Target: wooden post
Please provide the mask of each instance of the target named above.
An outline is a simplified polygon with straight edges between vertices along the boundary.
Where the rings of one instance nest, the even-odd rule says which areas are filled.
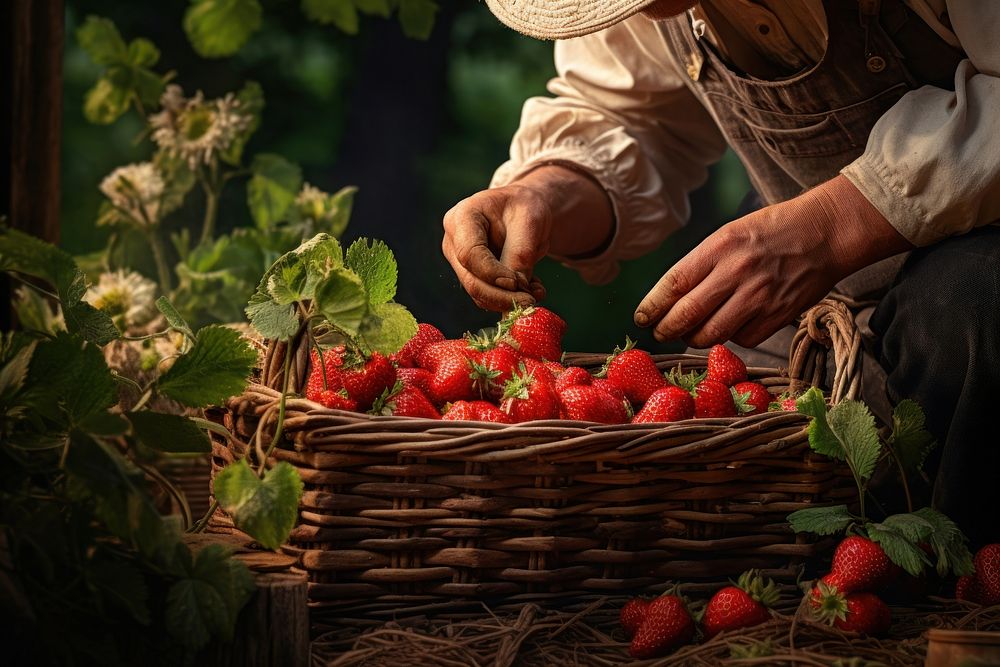
[[[6,215],[11,226],[54,243],[59,241],[61,124],[62,104],[62,67],[64,32],[64,0],[7,0],[0,4],[0,106],[0,215]],[[6,329],[10,324],[9,306],[5,305],[0,308],[0,327]],[[0,295],[9,295],[9,285],[0,283]]]

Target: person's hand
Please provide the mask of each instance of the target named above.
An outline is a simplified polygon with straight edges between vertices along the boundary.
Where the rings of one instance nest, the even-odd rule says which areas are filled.
[[[442,249],[464,289],[481,308],[502,312],[510,309],[513,302],[523,306],[545,298],[545,287],[534,275],[534,266],[549,253],[567,257],[583,255],[601,247],[608,239],[613,228],[610,200],[597,183],[588,176],[558,165],[546,165],[533,170],[509,185],[482,191],[460,202],[444,216]]]
[[[534,265],[547,254],[552,225],[552,211],[541,192],[524,185],[515,183],[504,187],[482,191],[460,202],[445,215],[442,249],[463,287],[480,308],[497,311],[509,310],[513,301],[523,306],[532,304],[545,296],[544,287],[533,276]]]
[[[682,339],[692,347],[702,348],[730,340],[744,347],[755,347],[825,296],[838,281],[865,266],[912,247],[844,176],[840,176],[794,199],[765,208],[723,226],[672,267],[638,305],[634,318],[638,326],[654,326],[654,337],[660,341]]]

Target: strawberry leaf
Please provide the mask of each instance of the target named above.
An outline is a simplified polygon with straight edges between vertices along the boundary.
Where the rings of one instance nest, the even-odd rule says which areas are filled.
[[[402,305],[395,303],[373,304],[363,320],[360,329],[360,336],[369,348],[388,355],[399,351],[418,331],[418,323],[411,313]]]
[[[318,283],[315,290],[314,303],[317,311],[333,325],[351,336],[357,336],[364,318],[368,310],[368,299],[361,277],[349,269],[339,268],[331,270],[327,276]]]
[[[848,528],[856,519],[849,511],[846,505],[835,505],[837,506],[808,508],[792,512],[787,518],[792,528],[796,533],[807,532],[819,535],[831,535],[840,533]]]
[[[892,419],[892,434],[887,442],[895,453],[904,469],[910,473],[921,470],[925,459],[936,443],[933,437],[925,428],[925,415],[919,404],[911,400],[907,399],[900,402],[894,409]]]
[[[178,358],[171,368],[158,379],[157,388],[161,394],[190,407],[202,407],[213,404],[219,404],[229,397],[240,393],[246,386],[248,377],[257,359],[257,353],[237,331],[220,325],[211,325],[200,330],[190,351]]]
[[[846,454],[842,444],[831,430],[827,420],[827,408],[825,400],[821,391],[813,386],[795,402],[799,412],[813,418],[808,428],[808,435],[810,446],[816,452],[835,459],[843,460]]]
[[[866,527],[869,538],[880,545],[891,560],[913,576],[918,576],[923,572],[925,565],[929,564],[929,559],[925,553],[918,545],[918,540],[914,540],[911,536],[926,533],[924,528],[918,528],[918,524],[911,519],[921,519],[912,515],[894,515],[882,523],[868,523]],[[923,522],[926,527],[928,522]]]
[[[144,445],[160,451],[178,453],[207,453],[211,451],[210,442],[205,434],[192,420],[185,416],[147,411],[125,413],[132,426],[133,433]]]
[[[258,227],[265,230],[286,219],[286,215],[291,207],[302,184],[301,168],[278,155],[270,154],[256,154],[251,168],[253,174],[247,186],[247,203],[253,218]]]
[[[411,39],[427,40],[433,28],[438,5],[434,0],[399,0],[399,18],[404,34]]]
[[[257,0],[191,0],[191,4],[184,16],[183,27],[192,46],[199,55],[206,58],[226,57],[235,54],[261,26],[262,8]]]
[[[863,403],[851,400],[845,400],[833,407],[828,414],[829,427],[839,441],[849,464],[856,477],[863,481],[870,479],[878,460],[882,448],[873,416]]]
[[[950,573],[959,576],[973,574],[974,570],[972,555],[967,545],[967,539],[955,523],[945,515],[930,508],[921,508],[913,513],[931,525],[932,529],[928,537],[928,541],[937,558],[936,569],[940,576],[946,576]]]
[[[323,24],[332,24],[345,33],[351,35],[357,34],[359,29],[359,18],[357,8],[352,0],[302,0],[302,9],[304,13],[310,20]]]
[[[302,494],[303,484],[295,468],[286,462],[281,462],[266,472],[263,479],[259,479],[250,468],[244,458],[223,469],[214,481],[214,490],[221,507],[232,516],[236,526],[251,536],[266,548],[277,549],[285,542],[297,519],[299,500]]]
[[[372,241],[370,246],[368,239],[360,238],[353,243],[347,250],[345,261],[346,266],[352,270],[361,278],[367,292],[369,302],[372,306],[389,302],[395,296],[397,280],[397,264],[392,252],[384,242],[378,240]]]

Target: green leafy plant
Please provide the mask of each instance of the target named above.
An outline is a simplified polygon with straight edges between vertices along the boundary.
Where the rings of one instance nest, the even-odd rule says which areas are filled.
[[[165,665],[188,660],[213,637],[231,638],[238,613],[254,589],[251,574],[219,544],[194,553],[182,539],[182,530],[192,521],[181,493],[150,463],[152,453],[162,452],[196,454],[211,450],[205,429],[225,430],[196,416],[157,411],[150,406],[166,400],[196,410],[242,391],[258,354],[236,330],[215,324],[194,330],[163,297],[157,303],[167,328],[144,336],[145,340],[180,339],[163,372],[143,378],[112,370],[105,357],[120,341],[112,315],[81,300],[88,290],[87,279],[66,252],[24,234],[0,227],[0,270],[22,285],[21,312],[36,312],[35,318],[20,319],[25,330],[0,334],[0,578],[25,635],[45,634],[45,642],[22,642],[40,652],[23,657],[30,662],[67,662],[84,658],[102,664],[135,664],[157,655]],[[276,546],[288,537],[303,487],[293,467],[284,464],[269,472],[255,494],[238,496],[241,525],[263,544]],[[184,510],[180,516],[162,516],[154,502],[151,483],[173,495]],[[247,464],[238,462],[222,472],[245,487],[249,484],[239,477]],[[132,395],[131,407],[123,409],[125,395]],[[60,633],[43,632],[57,626]]]
[[[168,296],[180,315],[196,325],[242,320],[241,306],[253,292],[258,277],[275,259],[318,232],[340,237],[347,225],[356,188],[346,187],[332,195],[304,182],[300,167],[275,154],[258,154],[246,160],[245,148],[260,124],[265,103],[261,88],[250,81],[240,91],[209,100],[200,91],[188,97],[170,73],[160,76],[152,70],[159,56],[151,42],[141,37],[126,45],[111,20],[89,16],[76,33],[81,45],[94,61],[107,67],[85,102],[84,114],[93,122],[110,123],[133,108],[143,119],[153,151],[148,161],[118,167],[99,184],[105,199],[98,213],[97,224],[113,228],[109,244],[99,263],[102,273],[125,271],[156,275],[158,294]],[[230,182],[246,179],[246,224],[227,234],[218,234],[217,227],[223,194]],[[238,3],[219,3],[244,18],[226,26],[217,37],[248,22]],[[116,103],[105,103],[99,116],[91,111],[91,98],[107,95]],[[128,60],[133,52],[144,55],[140,65]],[[145,256],[152,258],[152,271],[142,263]],[[149,252],[136,252],[136,244],[147,247]],[[100,92],[113,85],[114,94]],[[200,219],[200,229],[190,223]]]
[[[202,57],[213,58],[229,56],[237,53],[262,26],[263,10],[259,0],[192,0],[183,20],[184,29],[195,51]],[[346,34],[355,35],[360,31],[360,14],[388,18],[396,13],[405,35],[417,39],[427,39],[433,27],[439,4],[434,0],[301,0],[302,11],[309,20],[326,25],[333,25]]]
[[[787,516],[794,531],[833,536],[844,532],[860,534],[879,544],[892,561],[914,576],[919,575],[930,564],[941,574],[969,574],[972,570],[972,558],[962,532],[948,517],[930,507],[914,510],[907,481],[910,476],[922,472],[923,463],[934,445],[934,439],[924,427],[925,419],[922,409],[912,400],[904,400],[894,409],[891,434],[883,440],[867,407],[859,401],[845,400],[829,409],[819,389],[812,388],[797,400],[798,411],[812,418],[808,428],[809,444],[814,451],[846,463],[850,469],[858,490],[858,513],[854,513],[845,505],[801,509]],[[906,497],[908,512],[888,516],[878,523],[869,518],[866,511],[867,488],[878,465],[885,460],[891,462],[899,472]],[[929,547],[933,557],[923,549]]]

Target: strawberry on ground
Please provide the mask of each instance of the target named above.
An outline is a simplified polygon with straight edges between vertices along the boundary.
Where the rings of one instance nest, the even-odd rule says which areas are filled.
[[[396,381],[396,370],[386,356],[376,351],[372,353],[367,359],[355,361],[352,365],[346,365],[341,368],[341,379],[344,387],[351,398],[357,401],[359,409],[365,411],[369,409],[377,398],[387,389],[392,387]]]
[[[758,414],[767,412],[772,401],[772,397],[769,391],[760,383],[747,381],[738,383],[733,386],[733,391],[741,397],[741,401],[747,408],[741,413],[749,415]]]
[[[554,388],[554,383],[537,377],[538,370],[534,373],[528,371],[524,362],[506,385],[500,409],[516,423],[536,420],[557,419],[560,413],[560,404],[559,397]],[[546,373],[547,369],[542,368]]]
[[[422,391],[412,386],[408,386],[398,379],[396,383],[392,388],[385,391],[380,397],[376,399],[370,411],[371,414],[416,417],[431,419],[440,419],[441,415]]]
[[[653,392],[666,386],[667,382],[649,353],[635,348],[635,342],[627,338],[625,348],[617,348],[608,359],[602,372],[608,382],[620,388],[628,400],[634,404],[645,403]]]
[[[561,406],[560,417],[565,419],[612,424],[627,423],[628,415],[623,402],[604,391],[590,385],[577,385],[567,387],[558,394]]]
[[[662,656],[670,650],[691,640],[695,631],[695,624],[683,600],[675,595],[663,595],[653,600],[647,605],[645,617],[632,639],[629,650],[630,655],[638,660]]]
[[[389,357],[391,360],[396,363],[398,367],[403,368],[416,366],[416,358],[427,345],[445,340],[443,333],[433,325],[425,323],[419,323],[417,333],[397,352]]]
[[[561,391],[566,388],[571,386],[590,385],[594,379],[592,375],[584,368],[574,366],[567,368],[555,377],[555,387],[557,391]]]
[[[699,383],[695,388],[695,417],[702,418],[732,417],[737,416],[738,409],[731,390],[726,384],[715,380],[707,379]]]
[[[695,414],[695,402],[690,393],[681,388],[674,385],[670,385],[657,390],[651,395],[643,407],[635,416],[631,422],[635,423],[670,422],[693,418]]]
[[[966,575],[960,577],[957,581],[955,588],[955,599],[976,603],[979,603],[981,599],[981,593],[979,589],[979,583],[974,575]]]
[[[461,400],[446,406],[442,419],[446,420],[479,421],[499,423],[511,423],[511,419],[496,406],[489,402],[480,400],[468,401]]]
[[[878,544],[864,537],[853,535],[842,540],[834,552],[830,573],[839,579],[838,590],[843,593],[850,593],[877,590],[890,583],[899,570],[889,558]]]
[[[319,392],[315,398],[311,399],[329,409],[334,409],[350,411],[357,411],[358,407],[357,402],[347,396],[346,390],[342,389],[337,390],[327,389]]]
[[[780,593],[773,581],[768,580],[766,584],[757,572],[751,570],[742,574],[735,586],[728,586],[716,592],[706,605],[702,621],[702,625],[706,638],[711,638],[723,631],[729,631],[754,626],[768,621],[771,617],[769,609],[778,602]]]
[[[645,618],[647,609],[651,601],[649,598],[638,597],[630,600],[623,606],[620,612],[620,622],[627,638],[631,639],[638,630]]]
[[[831,586],[821,580],[815,590],[811,603],[815,617],[821,621],[845,631],[851,631],[873,636],[881,636],[887,632],[891,624],[891,613],[889,607],[875,594],[867,592],[846,593]]]
[[[548,309],[538,306],[530,306],[525,308],[515,307],[500,323],[500,331],[513,340],[521,355],[540,360],[559,361],[563,355],[561,340],[567,328],[565,321]]]
[[[1000,605],[1000,542],[983,546],[976,554],[974,559],[975,577],[980,603],[986,606]]]
[[[747,380],[747,369],[745,363],[734,353],[723,345],[715,345],[709,350],[707,361],[707,379],[719,382],[728,387]]]

